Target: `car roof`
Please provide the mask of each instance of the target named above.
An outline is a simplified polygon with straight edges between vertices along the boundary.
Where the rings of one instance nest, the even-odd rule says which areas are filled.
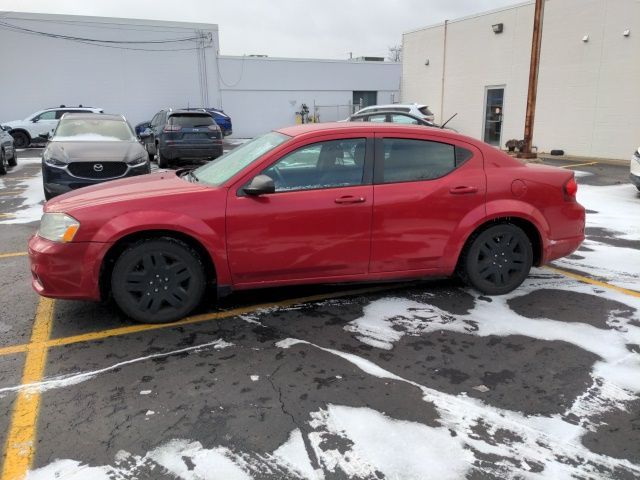
[[[101,110],[103,109],[98,107],[76,106],[61,106],[57,107],[51,107],[43,110],[41,111],[62,110],[86,110],[90,111],[97,110]]]
[[[105,120],[126,121],[122,115],[114,114],[105,114],[88,112],[86,113],[79,113],[65,113],[63,116],[64,119],[74,119],[97,120]]]
[[[427,130],[433,132],[438,132],[437,136],[449,137],[465,141],[477,145],[478,141],[476,140],[446,129],[434,128],[427,129],[422,125],[410,125],[394,123],[349,122],[336,122],[332,123],[317,123],[298,125],[283,128],[276,130],[277,132],[294,137],[317,132],[335,133],[358,132],[366,132],[364,133],[379,132],[414,133],[419,133],[423,134]]]
[[[418,104],[386,104],[382,105],[373,105],[365,107],[364,107],[359,111],[367,110],[365,109],[382,108],[388,109],[401,108],[408,108],[406,107],[412,108],[410,107],[421,108],[426,106],[428,105]]]
[[[424,122],[424,119],[415,115],[411,112],[401,111],[380,107],[380,110],[367,112],[361,111],[352,115],[351,118],[356,117],[360,117],[376,115],[383,114],[391,114],[402,115],[407,116]]]

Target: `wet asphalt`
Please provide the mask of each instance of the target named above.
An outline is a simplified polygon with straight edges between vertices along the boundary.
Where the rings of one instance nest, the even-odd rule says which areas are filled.
[[[43,467],[58,459],[73,459],[92,466],[113,464],[121,450],[140,456],[174,439],[189,439],[209,448],[221,446],[244,454],[247,461],[257,462],[286,442],[291,431],[300,428],[311,466],[323,471],[324,478],[348,478],[340,469],[329,470],[316,456],[308,441],[314,430],[310,415],[332,404],[377,410],[394,419],[436,427],[440,425],[439,412],[411,383],[371,375],[344,358],[322,349],[330,349],[363,358],[402,378],[450,395],[465,395],[496,408],[543,416],[562,415],[591,385],[590,371],[599,357],[572,344],[517,335],[478,337],[473,320],[464,332],[442,330],[401,337],[390,351],[363,343],[356,334],[345,329],[371,302],[390,297],[426,302],[453,316],[467,314],[477,302],[491,302],[491,298],[475,298],[456,279],[384,285],[387,290],[341,296],[355,286],[330,286],[275,289],[235,294],[216,305],[211,298],[199,313],[228,310],[315,295],[340,296],[281,308],[276,307],[189,325],[175,326],[49,348],[45,379],[103,370],[83,381],[42,392],[33,468]],[[566,323],[583,322],[606,330],[611,312],[623,317],[636,313],[630,306],[599,296],[553,289],[551,285],[510,300],[509,307],[523,317],[551,319]],[[0,258],[0,348],[29,342],[38,299],[31,289],[27,257]],[[619,408],[601,414],[601,427],[582,438],[582,444],[590,451],[640,465],[640,400]],[[134,325],[111,305],[56,300],[51,339]],[[35,231],[37,224],[0,225],[0,253],[25,252],[27,238]],[[25,354],[0,355],[0,389],[20,385]],[[623,167],[597,165],[580,168],[595,174],[579,181],[597,185],[624,183],[629,172]],[[467,478],[504,478],[499,457],[477,452]],[[0,445],[4,445],[16,392],[0,393]],[[19,188],[20,179],[38,175],[39,165],[30,163],[17,172],[0,178],[9,192]],[[139,479],[176,478],[148,460],[131,469]],[[325,435],[320,448],[345,452],[351,447],[343,437]],[[0,213],[13,213],[21,203],[19,195],[0,196]],[[253,471],[254,478],[277,479],[289,477],[287,472],[274,467]],[[600,466],[600,478],[637,478],[633,472]],[[608,238],[613,247],[629,240],[611,238],[608,232],[588,231],[589,236]],[[479,425],[475,434],[481,441],[496,442],[494,436]],[[282,349],[277,343],[290,337],[307,342]],[[222,349],[208,345],[219,340],[231,344]],[[38,155],[39,150],[21,151],[21,157]],[[640,347],[628,345],[630,353]]]

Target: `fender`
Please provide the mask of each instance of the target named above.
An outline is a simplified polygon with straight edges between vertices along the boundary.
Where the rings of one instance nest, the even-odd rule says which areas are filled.
[[[199,219],[179,213],[165,210],[160,211],[148,210],[129,212],[117,216],[105,223],[93,235],[89,241],[108,244],[108,247],[103,250],[99,265],[101,265],[108,250],[112,245],[128,235],[153,230],[161,230],[172,231],[186,235],[198,241],[208,252],[216,270],[217,282],[221,284],[230,284],[230,274],[227,260],[225,238],[225,223],[224,218],[214,218],[211,225]]]
[[[529,221],[538,230],[541,240],[543,253],[547,249],[550,230],[548,223],[543,214],[537,209],[531,205],[516,199],[498,199],[477,207],[464,217],[451,237],[452,241],[448,244],[443,257],[443,268],[448,274],[452,274],[456,267],[460,255],[465,244],[474,231],[482,225],[501,218],[514,217]]]

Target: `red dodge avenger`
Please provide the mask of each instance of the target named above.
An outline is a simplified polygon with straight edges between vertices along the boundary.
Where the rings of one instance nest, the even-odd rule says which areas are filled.
[[[166,322],[180,319],[196,308],[212,285],[221,296],[235,290],[297,284],[375,281],[458,275],[478,291],[491,295],[506,294],[519,286],[534,266],[572,253],[584,240],[585,210],[576,200],[577,186],[571,171],[546,166],[524,165],[492,147],[468,137],[440,129],[388,124],[339,123],[289,127],[260,136],[210,163],[192,171],[168,171],[84,188],[47,202],[39,230],[28,242],[34,290],[46,297],[98,301],[111,296],[126,315],[141,322]]]

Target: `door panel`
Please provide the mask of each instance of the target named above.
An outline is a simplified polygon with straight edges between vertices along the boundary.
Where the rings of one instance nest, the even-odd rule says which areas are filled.
[[[481,152],[471,145],[459,145],[473,155],[449,173],[435,179],[392,183],[384,183],[380,173],[384,168],[384,162],[390,159],[389,151],[385,152],[381,138],[376,140],[376,151],[374,201],[370,273],[419,270],[440,271],[443,264],[442,256],[456,229],[467,214],[485,203],[486,183]],[[411,160],[404,157],[404,168],[411,172]],[[435,169],[429,164],[428,169],[442,175],[442,170]],[[402,178],[401,174],[395,172],[392,178]],[[443,149],[435,149],[441,153]]]
[[[275,179],[276,192],[256,197],[243,195],[241,189],[253,176],[244,179],[229,190],[227,205],[227,252],[234,286],[273,282],[365,276],[369,267],[373,192],[371,177],[373,158],[373,142],[364,138],[333,138],[319,143],[310,142],[265,165],[261,171]],[[354,175],[354,169],[359,169],[359,175]]]

